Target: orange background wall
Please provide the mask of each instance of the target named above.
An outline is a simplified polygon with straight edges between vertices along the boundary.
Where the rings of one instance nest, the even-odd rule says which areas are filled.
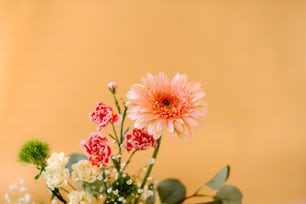
[[[231,176],[228,182],[239,186],[244,194],[244,204],[277,204],[296,203],[306,200],[306,85],[306,1],[208,1],[204,0],[172,1],[118,1],[82,0],[24,1],[13,0],[0,2],[0,153],[1,157],[0,180],[0,202],[9,185],[15,183],[20,178],[24,178],[33,196],[38,200],[48,201],[49,195],[42,181],[37,184],[32,179],[36,173],[35,167],[22,165],[16,161],[18,148],[29,138],[40,138],[50,143],[53,151],[80,152],[79,142],[96,128],[88,119],[88,112],[92,110],[97,100],[111,103],[112,99],[106,88],[106,83],[112,80],[119,82],[119,94],[124,95],[132,83],[139,82],[141,77],[148,72],[157,73],[162,71],[171,76],[178,72],[186,73],[191,81],[201,81],[206,92],[209,112],[205,125],[201,127],[200,131],[183,143],[176,138],[169,136],[164,137],[159,158],[153,173],[154,178],[178,177],[187,185],[189,194],[193,191],[225,164],[230,164],[232,168]],[[141,164],[146,158],[139,157],[137,162]]]

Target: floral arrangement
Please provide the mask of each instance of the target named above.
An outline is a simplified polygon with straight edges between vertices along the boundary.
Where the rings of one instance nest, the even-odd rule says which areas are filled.
[[[182,139],[187,136],[191,135],[194,130],[198,128],[205,117],[206,111],[204,98],[205,94],[200,83],[187,81],[187,76],[183,74],[177,74],[170,80],[163,72],[157,75],[148,74],[142,78],[142,83],[132,85],[126,95],[126,100],[122,102],[117,97],[118,85],[114,82],[109,82],[108,88],[114,99],[115,106],[112,107],[102,102],[98,102],[93,110],[89,115],[89,119],[97,125],[97,130],[91,133],[88,138],[81,141],[81,146],[85,154],[74,154],[67,156],[62,152],[51,152],[48,144],[39,140],[30,140],[23,145],[19,152],[19,160],[24,163],[33,163],[39,171],[35,179],[44,178],[48,189],[52,194],[52,200],[64,203],[76,204],[81,203],[137,204],[142,203],[151,204],[158,203],[177,204],[196,197],[209,197],[210,201],[200,202],[210,204],[240,204],[243,196],[237,187],[224,184],[229,175],[229,165],[224,166],[212,179],[200,186],[196,192],[187,196],[185,186],[177,179],[172,178],[158,181],[150,176],[157,158],[163,136],[167,132]],[[132,164],[133,155],[152,148],[153,153],[145,166],[135,173],[129,173],[127,167]],[[208,195],[201,193],[203,186],[216,190],[216,195]],[[127,117],[134,122],[134,127],[130,129],[125,124]],[[106,133],[106,127],[110,127],[111,133]]]

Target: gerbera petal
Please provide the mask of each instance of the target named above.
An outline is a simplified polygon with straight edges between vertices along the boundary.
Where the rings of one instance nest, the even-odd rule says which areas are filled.
[[[168,124],[168,128],[167,128],[170,133],[174,133],[174,126],[173,121],[170,121],[169,119]]]
[[[176,131],[181,132],[183,131],[182,123],[181,123],[177,120],[175,120],[174,123],[174,127]]]

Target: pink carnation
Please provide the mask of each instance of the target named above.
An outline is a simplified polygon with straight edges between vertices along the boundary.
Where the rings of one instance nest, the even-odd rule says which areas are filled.
[[[131,134],[127,134],[126,137],[126,147],[127,151],[131,151],[131,149],[141,150],[145,150],[151,147],[156,147],[157,143],[158,142],[154,139],[153,135],[148,134],[148,132],[144,129],[142,129],[134,128]]]
[[[99,132],[95,132],[90,134],[89,138],[86,140],[82,140],[81,143],[81,147],[83,147],[89,157],[89,161],[90,161],[92,165],[99,166],[97,167],[106,166],[109,162],[111,154],[112,156],[112,151],[110,145],[109,145],[107,137],[103,136]]]
[[[110,122],[114,123],[118,121],[119,118],[118,115],[113,113],[113,109],[109,106],[101,102],[98,102],[96,105],[94,112],[91,112],[89,115],[91,121],[98,125],[97,130],[100,131],[104,129]]]

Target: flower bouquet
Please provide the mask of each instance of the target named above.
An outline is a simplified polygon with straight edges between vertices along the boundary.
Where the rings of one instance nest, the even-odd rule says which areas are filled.
[[[236,186],[224,184],[229,175],[229,165],[224,166],[213,178],[201,185],[195,193],[186,196],[186,187],[177,179],[172,178],[159,181],[151,177],[151,171],[155,164],[162,141],[163,135],[167,132],[182,139],[192,133],[194,129],[198,128],[206,113],[204,98],[205,94],[200,83],[187,81],[187,76],[183,74],[177,74],[170,80],[163,72],[155,76],[150,74],[142,78],[142,83],[132,85],[126,96],[126,100],[122,101],[118,99],[117,94],[118,88],[116,82],[109,82],[108,88],[114,99],[114,108],[102,102],[98,102],[93,110],[89,115],[90,120],[97,125],[97,130],[91,133],[88,138],[81,141],[81,146],[85,154],[74,154],[67,156],[62,152],[51,152],[48,144],[39,140],[30,140],[23,145],[19,152],[19,160],[24,163],[33,163],[39,171],[35,179],[44,178],[48,189],[52,194],[52,199],[58,202],[74,204],[99,203],[119,204],[123,203],[132,204],[144,203],[151,204],[157,203],[178,204],[195,197],[209,197],[210,201],[200,202],[208,204],[241,204],[242,194]],[[153,154],[139,171],[132,173],[128,171],[127,167],[132,164],[132,156],[153,147]],[[208,195],[201,193],[203,185],[216,190],[216,194]],[[131,129],[124,124],[128,118],[135,122]],[[112,131],[106,133],[106,127]]]

